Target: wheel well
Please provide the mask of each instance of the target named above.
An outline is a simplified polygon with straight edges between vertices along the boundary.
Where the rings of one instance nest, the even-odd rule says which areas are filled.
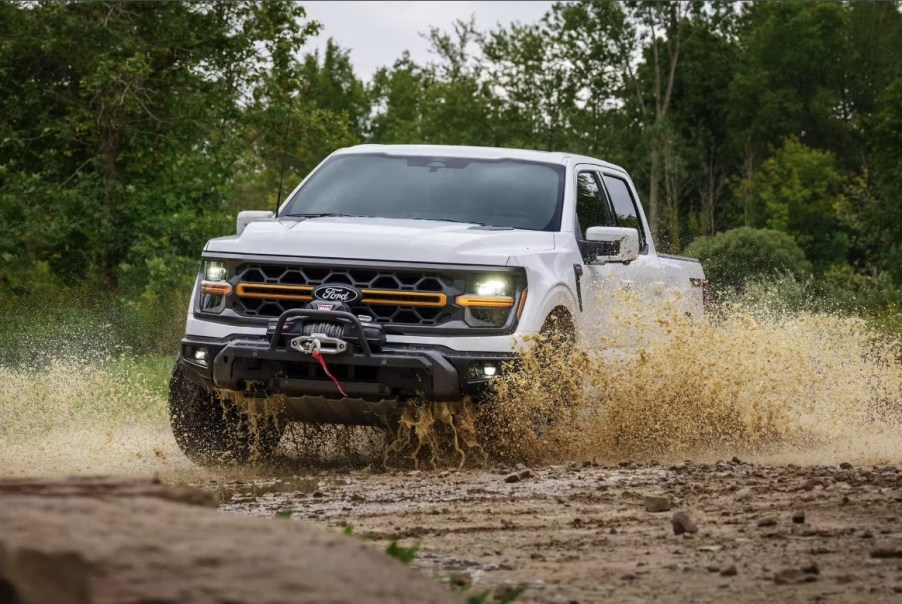
[[[569,310],[563,306],[558,306],[553,309],[546,318],[542,327],[540,333],[545,334],[559,333],[574,339],[576,335],[575,323]]]

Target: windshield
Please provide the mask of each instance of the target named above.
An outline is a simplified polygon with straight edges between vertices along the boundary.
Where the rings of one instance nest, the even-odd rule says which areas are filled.
[[[321,167],[291,199],[282,215],[344,215],[407,219],[439,220],[532,230],[559,231],[564,184],[564,166],[515,160],[487,160],[466,158],[354,154],[336,156]]]

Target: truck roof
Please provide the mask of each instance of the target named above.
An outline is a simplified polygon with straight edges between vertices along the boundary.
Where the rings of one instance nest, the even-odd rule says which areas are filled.
[[[397,145],[364,144],[337,150],[334,154],[380,153],[390,155],[414,155],[460,157],[484,159],[515,159],[548,163],[564,164],[571,159],[577,162],[584,162],[597,164],[620,171],[625,172],[621,167],[595,158],[571,153],[492,147],[447,145]]]

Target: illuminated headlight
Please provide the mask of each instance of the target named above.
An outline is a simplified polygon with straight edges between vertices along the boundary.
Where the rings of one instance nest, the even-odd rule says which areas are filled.
[[[479,296],[507,296],[511,295],[511,285],[508,280],[497,278],[485,278],[475,282],[474,293]]]
[[[225,281],[228,276],[228,270],[222,262],[217,262],[205,262],[203,274],[206,281],[217,282]]]
[[[225,305],[225,299],[232,291],[232,285],[228,280],[229,276],[227,267],[222,262],[214,261],[208,261],[203,264],[201,272],[200,295],[200,309],[205,312],[221,312]]]
[[[465,320],[467,324],[476,327],[489,327],[496,328],[504,326],[507,322],[514,304],[515,285],[512,278],[502,275],[482,275],[470,282],[467,295],[457,297],[457,304],[465,308]]]

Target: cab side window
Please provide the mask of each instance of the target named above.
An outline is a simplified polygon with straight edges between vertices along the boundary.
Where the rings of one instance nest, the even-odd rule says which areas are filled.
[[[634,228],[638,230],[640,243],[640,250],[643,252],[647,251],[647,244],[644,232],[633,197],[626,182],[622,179],[605,174],[603,180],[613,207],[617,226]]]
[[[578,239],[583,240],[585,236],[585,229],[596,226],[614,226],[614,221],[607,200],[594,172],[579,172],[577,179],[577,215]]]

